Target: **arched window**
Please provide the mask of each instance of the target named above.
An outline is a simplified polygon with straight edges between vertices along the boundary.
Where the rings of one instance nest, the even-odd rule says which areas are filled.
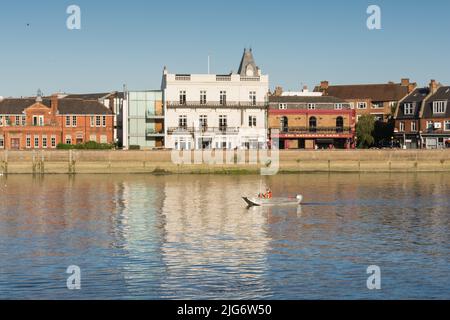
[[[309,120],[309,131],[312,132],[316,132],[317,130],[317,121],[316,117],[311,117]]]
[[[344,126],[344,121],[343,117],[337,117],[336,122],[336,131],[339,132],[343,132]]]
[[[284,117],[281,117],[280,122],[281,131],[284,132],[288,132],[288,118],[286,116],[282,116]]]

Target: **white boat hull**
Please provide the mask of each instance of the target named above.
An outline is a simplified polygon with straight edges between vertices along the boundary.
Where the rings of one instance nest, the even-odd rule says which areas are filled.
[[[297,206],[301,204],[303,200],[303,196],[299,195],[295,198],[275,198],[269,199],[254,197],[243,197],[243,199],[247,204],[249,206]]]

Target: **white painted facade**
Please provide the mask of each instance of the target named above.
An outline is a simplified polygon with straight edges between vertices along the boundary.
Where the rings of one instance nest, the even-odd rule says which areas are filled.
[[[265,148],[267,144],[267,119],[266,115],[268,102],[269,82],[269,75],[263,75],[254,63],[251,51],[245,51],[240,70],[240,74],[219,75],[203,74],[179,75],[170,73],[164,68],[162,87],[164,94],[164,105],[166,118],[165,127],[165,147],[171,149],[211,149],[226,148],[230,149],[259,148]]]

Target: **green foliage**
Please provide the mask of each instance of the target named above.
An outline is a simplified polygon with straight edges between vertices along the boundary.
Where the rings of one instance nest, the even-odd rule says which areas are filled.
[[[90,141],[83,144],[72,145],[64,144],[61,143],[57,145],[57,149],[62,150],[68,150],[72,149],[79,150],[110,150],[115,148],[115,145],[113,144],[98,143],[93,141]]]
[[[375,117],[372,115],[364,115],[360,117],[356,126],[356,132],[357,136],[358,148],[363,148],[361,149],[369,148],[374,144],[375,140],[373,136],[373,134],[375,127]]]
[[[140,146],[138,145],[130,145],[129,148],[129,150],[140,150]]]

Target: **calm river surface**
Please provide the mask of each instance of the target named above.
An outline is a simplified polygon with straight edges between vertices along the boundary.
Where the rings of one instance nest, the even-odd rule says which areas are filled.
[[[310,299],[385,299],[450,298],[450,174],[307,174],[302,175],[280,175],[263,179],[263,186],[270,185],[276,197],[304,194],[305,203],[302,207],[246,208],[240,196],[256,194],[261,184],[261,176],[148,176],[144,175],[26,176],[0,176],[0,299]],[[81,268],[81,290],[71,291],[66,288],[66,268],[74,264]],[[381,267],[381,290],[367,290],[367,270],[371,264]]]

